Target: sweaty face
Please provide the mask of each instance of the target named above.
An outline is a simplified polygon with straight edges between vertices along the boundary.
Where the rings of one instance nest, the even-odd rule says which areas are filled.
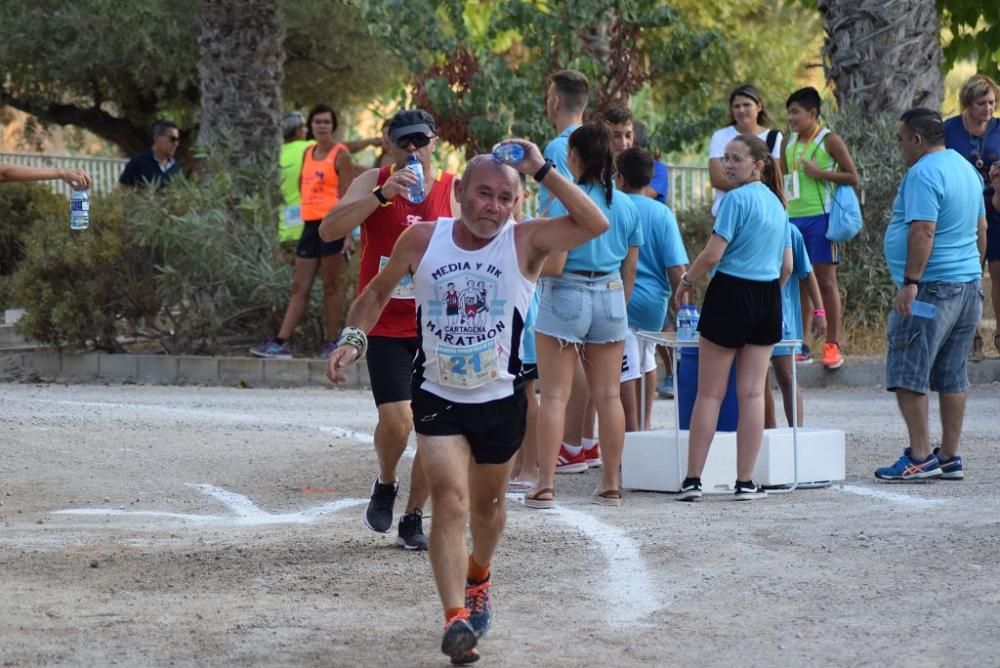
[[[762,107],[753,99],[746,96],[736,95],[731,104],[731,113],[737,127],[737,129],[751,127],[755,124]]]
[[[518,201],[519,182],[515,171],[508,166],[484,164],[465,174],[465,179],[458,182],[457,188],[461,209],[462,222],[472,235],[480,239],[491,239],[496,236],[504,224],[510,217]]]
[[[612,136],[612,148],[613,156],[617,158],[619,154],[628,149],[633,147],[634,143],[634,133],[633,124],[630,120],[622,124],[610,125]]]
[[[734,186],[742,185],[752,180],[755,169],[758,177],[763,166],[762,161],[755,161],[749,153],[749,148],[742,141],[734,140],[726,145],[724,154],[722,158],[722,162],[726,177]]]

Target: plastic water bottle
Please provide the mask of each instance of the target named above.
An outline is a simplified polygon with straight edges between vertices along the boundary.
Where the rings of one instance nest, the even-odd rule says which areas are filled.
[[[86,230],[89,226],[89,197],[86,190],[77,189],[73,189],[71,194],[70,203],[70,229],[76,231]]]
[[[935,305],[927,302],[915,301],[911,305],[911,312],[913,316],[922,318],[931,319],[935,317],[936,311]]]
[[[695,340],[698,335],[698,327],[700,318],[700,314],[695,304],[692,303],[687,305],[689,309],[690,336],[689,340]]]
[[[511,165],[519,163],[524,159],[525,153],[523,147],[518,144],[510,142],[503,142],[495,146],[492,152],[493,158],[498,162],[505,163]]]
[[[696,307],[692,304],[686,304],[679,309],[677,315],[677,340],[688,341],[694,340],[697,329],[698,315]]]
[[[414,153],[409,155],[406,166],[417,176],[417,182],[409,186],[408,193],[408,198],[412,203],[418,204],[425,200],[426,194],[424,188],[424,177],[422,165]]]

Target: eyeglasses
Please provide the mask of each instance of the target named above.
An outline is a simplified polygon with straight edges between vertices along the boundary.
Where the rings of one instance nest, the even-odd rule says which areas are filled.
[[[166,136],[167,140],[174,144],[180,143],[179,142],[181,137],[177,136]]]
[[[407,149],[411,143],[415,148],[420,149],[426,147],[430,143],[432,138],[422,133],[413,133],[397,138],[394,143],[400,148]]]

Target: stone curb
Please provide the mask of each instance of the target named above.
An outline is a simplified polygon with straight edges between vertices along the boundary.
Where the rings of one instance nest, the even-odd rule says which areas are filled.
[[[297,359],[263,359],[248,357],[176,356],[145,354],[69,353],[47,349],[32,351],[0,351],[0,381],[52,381],[70,383],[112,382],[163,385],[189,385],[256,387],[301,387],[306,386],[335,387],[326,377],[326,362],[319,360]],[[838,370],[830,371],[818,364],[798,366],[799,385],[804,389],[819,388],[880,387],[884,385],[884,360],[867,360],[848,364]],[[1000,359],[989,359],[968,364],[970,382],[977,385],[1000,381]],[[339,387],[354,389],[371,387],[366,365],[362,363],[353,365],[347,369],[347,382]]]

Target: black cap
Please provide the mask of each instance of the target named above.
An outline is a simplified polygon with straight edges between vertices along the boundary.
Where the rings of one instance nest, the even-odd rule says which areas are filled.
[[[423,134],[429,137],[436,137],[436,127],[433,117],[425,111],[420,109],[412,109],[398,112],[390,122],[388,128],[390,141],[396,142],[399,138],[414,134]]]

